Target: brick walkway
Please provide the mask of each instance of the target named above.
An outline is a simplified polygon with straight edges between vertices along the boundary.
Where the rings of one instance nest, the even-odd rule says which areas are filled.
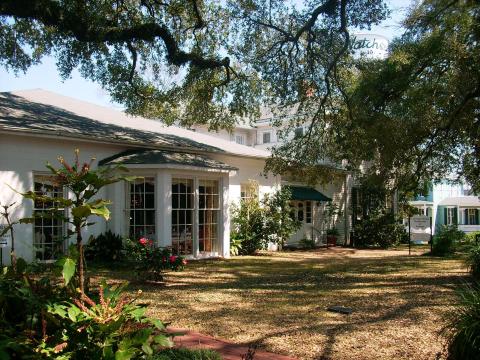
[[[168,329],[172,332],[179,332],[184,333],[184,335],[174,337],[174,342],[176,347],[197,348],[202,348],[214,350],[220,353],[224,360],[240,360],[244,354],[246,354],[248,350],[248,346],[237,344],[191,331],[178,329]],[[255,353],[254,360],[297,360],[297,359],[283,355],[279,355],[263,351],[257,350]]]

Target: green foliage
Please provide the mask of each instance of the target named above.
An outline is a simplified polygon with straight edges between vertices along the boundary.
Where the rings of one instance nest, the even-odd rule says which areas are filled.
[[[95,237],[91,238],[85,249],[85,256],[87,260],[93,260],[93,261],[110,263],[112,262],[121,260],[123,256],[123,240],[122,236],[113,233],[112,231],[108,230],[108,231]]]
[[[242,199],[239,205],[232,205],[232,231],[231,238],[241,242],[241,248],[237,249],[240,255],[250,255],[255,253],[261,249],[266,249],[269,242],[280,244],[284,244],[289,237],[298,229],[299,223],[290,217],[290,204],[289,206],[290,193],[286,189],[282,189],[272,194],[265,195],[264,199],[260,202],[256,197],[251,197],[246,199]]]
[[[386,248],[399,243],[406,238],[408,238],[404,226],[396,219],[394,215],[388,212],[386,213],[380,211],[376,211],[369,214],[370,215],[355,226],[355,245],[361,247],[368,247],[372,246],[377,247]]]
[[[145,238],[142,238],[137,241],[133,241],[129,239],[125,240],[124,249],[127,261],[131,261],[138,277],[142,279],[159,281],[163,279],[162,273],[166,270],[178,271],[183,270],[188,261],[182,256],[173,255],[171,248],[165,248],[155,247],[153,241]]]
[[[466,260],[467,265],[473,277],[480,283],[480,243],[478,244],[473,243],[469,246],[467,255]]]
[[[460,303],[453,311],[450,316],[450,320],[447,329],[449,330],[448,359],[455,360],[477,360],[480,353],[480,288],[477,286],[473,287],[467,287],[459,291]]]
[[[232,233],[230,237],[230,254],[233,256],[237,256],[239,255],[242,248],[242,239],[239,239],[235,238],[236,234],[234,233]]]
[[[166,349],[159,352],[153,355],[152,360],[220,360],[223,358],[216,352],[211,350],[203,349],[194,350],[190,349],[182,348],[176,349]]]
[[[100,286],[99,298],[96,302],[83,293],[80,298],[69,301],[47,304],[47,313],[52,316],[57,325],[56,330],[47,338],[43,340],[39,347],[41,354],[71,359],[127,359],[137,358],[141,355],[151,355],[158,350],[172,345],[170,337],[166,332],[164,324],[156,319],[145,316],[146,306],[134,304],[135,300],[128,298],[123,292],[127,284],[117,285],[108,288],[105,282]]]
[[[465,239],[467,242],[471,244],[475,244],[476,242],[476,236],[479,235],[480,235],[480,231],[474,231],[472,232],[466,233]],[[480,242],[479,243],[480,245]]]
[[[465,234],[462,230],[461,232],[456,225],[444,226],[440,229],[439,233],[434,236],[433,241],[433,255],[440,256],[445,256],[453,253],[456,247],[461,241],[465,239]]]
[[[301,248],[306,249],[314,249],[315,247],[315,242],[313,239],[303,238],[299,241]]]
[[[331,236],[339,236],[339,232],[337,228],[329,228],[331,229],[327,229],[326,234]]]

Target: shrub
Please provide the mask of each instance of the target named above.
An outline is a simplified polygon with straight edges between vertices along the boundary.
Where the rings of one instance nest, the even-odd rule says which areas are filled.
[[[230,239],[230,253],[232,256],[236,256],[239,255],[242,248],[242,240],[240,239],[235,238],[236,234],[234,233],[232,233]]]
[[[108,230],[107,232],[91,239],[88,244],[85,250],[85,256],[87,260],[92,260],[100,262],[112,262],[117,261],[122,259],[123,241],[122,237]]]
[[[135,270],[138,276],[144,279],[159,281],[163,279],[162,273],[166,270],[171,270],[175,271],[182,270],[187,263],[187,260],[181,256],[173,255],[171,248],[165,248],[155,247],[152,239],[142,238],[136,242],[128,239],[125,242],[125,249],[127,258],[134,263]]]
[[[315,247],[315,241],[312,239],[310,239],[304,238],[300,240],[299,243],[301,247],[301,248],[306,249],[314,249]]]
[[[472,244],[469,249],[467,255],[466,262],[470,271],[472,275],[476,280],[480,281],[480,244]]]
[[[445,256],[449,254],[453,253],[457,244],[462,241],[465,237],[465,233],[459,230],[455,224],[450,226],[444,226],[440,229],[439,233],[434,236],[433,243],[433,250],[432,254],[438,256]]]
[[[465,239],[468,243],[472,243],[472,244],[476,243],[476,235],[479,235],[480,233],[480,231],[473,231],[475,232],[470,232],[465,235]]]
[[[465,288],[460,291],[460,304],[450,316],[450,320],[447,328],[449,337],[448,352],[448,359],[455,360],[478,360],[480,352],[480,288],[478,287],[469,287]]]
[[[137,304],[123,293],[127,283],[110,287],[104,282],[100,287],[98,302],[81,293],[80,298],[58,303],[52,303],[47,306],[47,313],[55,319],[55,330],[52,335],[45,337],[39,347],[41,353],[46,355],[72,359],[129,359],[141,356],[149,356],[163,348],[172,346],[170,335],[166,333],[164,324],[158,320],[145,316],[146,306]]]
[[[183,348],[178,348],[176,349],[166,349],[161,351],[153,356],[151,360],[221,360],[222,358],[217,352],[210,350],[204,349],[200,349],[194,350]]]
[[[385,248],[398,244],[408,237],[405,227],[398,221],[393,214],[389,213],[378,212],[372,212],[369,217],[365,219],[359,224],[355,225],[355,245],[361,247],[366,247],[373,246]]]
[[[251,255],[262,249],[266,249],[270,241],[271,242],[283,245],[294,232],[299,228],[300,223],[290,217],[290,207],[289,203],[290,193],[287,189],[283,189],[272,194],[267,194],[261,202],[255,197],[241,200],[240,205],[232,205],[232,232],[231,237],[241,241],[241,248],[237,248],[240,255]]]

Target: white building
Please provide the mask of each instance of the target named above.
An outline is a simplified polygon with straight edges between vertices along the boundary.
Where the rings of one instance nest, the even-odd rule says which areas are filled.
[[[61,155],[68,161],[73,159],[74,149],[79,148],[83,162],[95,156],[101,164],[122,164],[131,170],[129,174],[143,176],[133,183],[117,183],[106,187],[99,196],[111,200],[111,220],[107,222],[99,220],[85,230],[85,238],[110,230],[115,233],[134,238],[144,236],[154,239],[159,246],[171,246],[176,253],[196,258],[216,256],[229,257],[230,229],[229,205],[240,200],[242,192],[251,180],[258,183],[260,196],[288,183],[280,176],[262,175],[266,158],[270,155],[268,151],[248,145],[253,141],[248,127],[238,129],[238,135],[244,134],[243,145],[214,136],[176,127],[167,127],[157,121],[128,116],[121,112],[42,90],[0,93],[0,204],[9,204],[15,202],[17,206],[11,215],[15,219],[31,216],[33,212],[43,211],[11,189],[21,192],[32,190],[53,194],[64,193],[64,189],[53,187],[45,167],[45,162],[56,163],[57,156]],[[349,174],[339,171],[338,177],[324,187],[310,188],[301,183],[289,183],[300,198],[296,199],[296,216],[303,224],[302,229],[290,239],[293,244],[304,238],[313,238],[318,242],[322,240],[323,211],[325,198],[333,199],[343,212],[334,218],[333,225],[341,232],[340,242],[347,242],[349,232]],[[56,220],[43,221],[15,226],[15,245],[17,255],[26,259],[52,260],[61,251],[65,250],[68,244],[59,240],[67,233],[66,224]],[[8,260],[8,251],[4,251],[4,262]]]
[[[464,184],[454,184],[444,181],[443,182],[432,184],[426,196],[419,196],[409,203],[420,210],[420,214],[432,217],[433,233],[437,233],[443,225],[458,225],[458,228],[466,233],[476,231],[480,231],[480,223],[479,219],[480,203],[479,197],[472,194],[471,188]]]

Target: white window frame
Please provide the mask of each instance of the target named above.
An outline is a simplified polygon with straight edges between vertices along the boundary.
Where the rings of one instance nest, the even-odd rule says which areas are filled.
[[[467,210],[467,215],[466,224],[469,225],[474,225],[476,221],[476,209],[472,209],[470,208],[468,209]]]
[[[245,135],[243,134],[235,134],[235,141],[236,143],[241,145],[245,145]]]
[[[454,223],[454,222],[455,214],[454,216],[455,210],[457,208],[452,207],[448,207],[447,210],[447,224],[445,225],[453,225]]]
[[[54,257],[50,259],[44,259],[46,258],[38,259],[37,257],[37,253],[36,249],[38,249],[37,245],[40,244],[46,245],[48,244],[52,245],[52,249],[55,243],[53,240],[48,243],[44,241],[39,242],[36,238],[37,234],[36,228],[38,228],[37,224],[38,218],[32,225],[32,238],[33,258],[41,262],[53,262],[58,258]],[[61,248],[61,252],[65,253],[66,248],[66,244],[67,224],[64,220],[57,220],[61,222],[60,226],[56,226],[54,227],[60,229],[61,233],[60,237],[64,238],[62,242]],[[35,193],[35,184],[41,182],[35,180],[39,178],[53,179],[53,175],[44,173],[33,173],[33,190]],[[32,212],[35,217],[36,211],[44,211],[46,207],[37,208],[34,201]],[[53,191],[60,196],[66,198],[66,189],[62,187],[61,191]],[[45,237],[43,228],[48,228],[44,226],[44,219],[40,219],[41,223],[40,229],[42,229],[40,236]],[[63,215],[65,215],[65,208],[59,208],[58,211],[63,211]],[[50,228],[54,228],[53,224]]]
[[[143,234],[142,236],[154,241],[156,244],[158,236],[157,221],[156,222],[157,214],[157,208],[156,199],[158,195],[156,175],[152,174],[144,174],[141,179],[134,180],[130,182],[126,182],[126,204],[125,208],[126,214],[126,233],[129,238],[134,241],[138,241],[140,239],[132,238],[131,227],[140,227],[141,225],[132,224],[131,211],[144,211],[144,225],[143,223],[144,230],[148,227],[153,227],[154,231],[153,234]],[[145,199],[146,191],[143,192],[143,207],[131,207],[131,186],[135,184],[139,180],[143,180],[145,185],[145,179],[152,179],[153,189],[153,208],[145,207],[146,204]],[[146,211],[153,211],[153,224],[149,225],[145,225],[146,219]]]
[[[173,230],[174,226],[183,227],[191,226],[190,234],[184,233],[179,234],[180,239],[177,240],[177,248],[174,252],[179,255],[193,255],[195,251],[195,244],[194,246],[195,237],[197,202],[197,183],[194,177],[183,175],[172,176],[172,188],[173,186],[175,180],[183,181],[184,180],[191,182],[192,192],[180,193],[173,193],[173,189],[172,189],[171,210],[171,221],[170,228],[172,243],[172,249],[175,249]],[[173,196],[190,195],[192,195],[191,205],[189,208],[187,198],[185,198],[186,207],[181,207],[181,201],[178,203],[179,207],[173,209]],[[185,220],[187,217],[186,212],[191,212],[191,224],[184,222],[185,223],[176,222],[174,219],[173,211],[185,211]],[[182,242],[185,246],[183,250],[180,250]],[[186,251],[189,244],[192,251]],[[191,240],[191,244],[187,243]]]
[[[263,131],[262,134],[262,144],[268,144],[272,143],[272,131]],[[268,140],[269,141],[265,142],[265,135],[267,135],[268,133]]]

